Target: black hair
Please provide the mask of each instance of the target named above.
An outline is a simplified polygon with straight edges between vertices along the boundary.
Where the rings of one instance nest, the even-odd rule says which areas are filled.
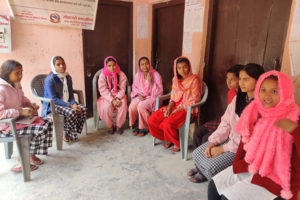
[[[227,70],[227,73],[233,73],[238,79],[239,75],[240,70],[245,66],[238,64],[236,65],[234,65]]]
[[[1,78],[6,81],[8,81],[9,77],[9,75],[16,67],[21,66],[23,66],[20,63],[14,60],[7,60],[1,65],[0,72],[0,78]]]
[[[106,60],[106,64],[108,64],[108,62],[112,61],[116,63],[117,63],[115,59],[111,58],[109,58]]]
[[[239,71],[244,71],[251,77],[257,80],[259,79],[259,78],[265,71],[261,65],[253,63],[250,63],[246,65]],[[247,93],[241,91],[240,87],[239,87],[236,99],[236,106],[235,111],[238,116],[240,116],[245,107],[247,106],[249,102],[247,104],[246,99]]]
[[[186,62],[188,64],[189,68],[189,70],[191,70],[190,67],[191,69],[190,64],[190,63],[188,59],[186,58],[179,58],[178,60],[177,58],[176,65],[176,71],[178,79],[182,78],[182,76],[178,73],[177,68],[177,64],[179,63]]]
[[[270,75],[269,77],[265,78],[265,80],[268,79],[272,79],[278,82],[278,77],[274,75]]]
[[[151,61],[146,57],[141,57],[138,62],[138,63],[140,67],[140,64],[141,60],[145,59],[148,60],[149,63]]]
[[[60,56],[55,56],[53,59],[53,64],[55,67],[55,63],[56,61],[61,59],[62,60],[65,62],[65,60]]]

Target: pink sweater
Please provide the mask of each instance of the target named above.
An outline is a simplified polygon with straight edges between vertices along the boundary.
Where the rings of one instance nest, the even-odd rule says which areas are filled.
[[[16,118],[20,115],[18,109],[22,108],[20,107],[25,107],[25,104],[31,101],[26,97],[24,95],[24,91],[23,93],[22,87],[20,83],[16,84],[16,88],[13,87],[8,83],[4,80],[0,78],[0,119],[11,118]],[[0,123],[0,130],[2,130],[8,127],[8,124]]]
[[[234,97],[232,101],[228,106],[227,109],[221,119],[221,122],[219,126],[213,134],[208,138],[209,142],[216,144],[214,145],[219,145],[225,142],[228,138],[229,136],[230,140],[227,144],[223,145],[223,148],[225,152],[231,151],[230,152],[236,153],[241,139],[239,134],[235,132],[235,126],[239,119],[239,117],[235,112],[236,97]]]

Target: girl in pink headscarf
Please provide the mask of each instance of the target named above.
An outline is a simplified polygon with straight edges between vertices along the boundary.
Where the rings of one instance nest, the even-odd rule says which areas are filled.
[[[148,119],[150,112],[154,111],[155,107],[155,99],[163,94],[163,89],[162,80],[160,74],[152,68],[150,61],[147,57],[141,57],[138,62],[138,71],[135,77],[133,82],[131,96],[133,99],[129,107],[129,125],[132,126],[139,116],[139,126],[133,130],[132,134],[135,136],[144,136],[148,131]]]
[[[149,117],[148,126],[149,126],[150,134],[154,137],[162,141],[166,141],[163,148],[170,148],[173,144],[174,146],[169,150],[175,152],[180,151],[180,146],[178,128],[184,123],[186,119],[187,111],[188,106],[192,105],[196,103],[200,102],[202,91],[202,82],[199,76],[193,74],[192,71],[190,61],[185,57],[178,57],[174,62],[174,75],[171,95],[171,99],[169,105],[162,108],[158,110]],[[198,111],[197,109],[192,109],[192,118],[197,117]]]
[[[125,121],[128,107],[127,104],[127,97],[125,93],[126,89],[126,85],[127,77],[120,69],[115,58],[110,56],[105,59],[104,64],[104,68],[101,73],[98,80],[98,87],[101,97],[97,101],[97,108],[99,115],[101,119],[109,128],[108,133],[111,134],[117,133],[121,135],[123,132],[122,128],[121,128]],[[116,127],[113,126],[113,119],[114,115],[113,110],[115,109],[116,116]]]

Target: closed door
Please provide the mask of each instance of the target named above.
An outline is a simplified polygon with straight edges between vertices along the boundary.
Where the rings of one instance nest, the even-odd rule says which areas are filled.
[[[132,83],[132,2],[124,2],[106,1],[100,0],[98,6],[95,30],[83,30],[84,58],[85,85],[86,95],[86,103],[88,110],[88,116],[91,117],[93,112],[93,107],[92,80],[95,73],[104,67],[104,59],[108,56],[112,56],[116,58],[121,69],[126,75],[130,83]]]
[[[154,5],[153,10],[153,20],[154,18],[153,27],[153,46],[152,59],[153,65],[158,71],[161,75],[164,82],[171,84],[173,76],[173,63],[176,58],[182,55],[183,26],[184,14],[184,1],[180,0],[181,1],[172,1],[168,3],[165,3]]]
[[[232,65],[237,64],[257,63],[263,66],[266,71],[274,69],[280,70],[288,24],[292,0],[287,0],[283,1],[277,0],[214,0],[210,3],[213,7],[210,11],[209,30],[208,45],[205,58],[206,66],[204,70],[204,81],[208,84],[209,90],[208,100],[201,110],[205,122],[211,120],[220,118],[224,113],[227,106],[227,93],[228,89],[226,83],[226,72]]]

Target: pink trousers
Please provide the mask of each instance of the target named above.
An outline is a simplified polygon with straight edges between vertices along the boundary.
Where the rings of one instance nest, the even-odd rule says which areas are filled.
[[[113,107],[111,103],[106,99],[102,97],[100,97],[97,101],[97,108],[100,118],[107,126],[109,129],[113,124],[113,119],[114,115],[113,111],[115,108],[116,118],[116,126],[118,127],[122,127],[126,119],[127,110],[128,108],[127,103],[127,99],[125,98],[121,99],[121,105],[118,107]]]
[[[139,97],[137,97],[133,99],[129,107],[129,125],[131,126],[134,124],[138,117],[139,117],[139,129],[144,129],[148,128],[148,119],[150,115],[150,112],[152,109],[150,101],[150,98],[147,99],[143,101],[140,100]]]

